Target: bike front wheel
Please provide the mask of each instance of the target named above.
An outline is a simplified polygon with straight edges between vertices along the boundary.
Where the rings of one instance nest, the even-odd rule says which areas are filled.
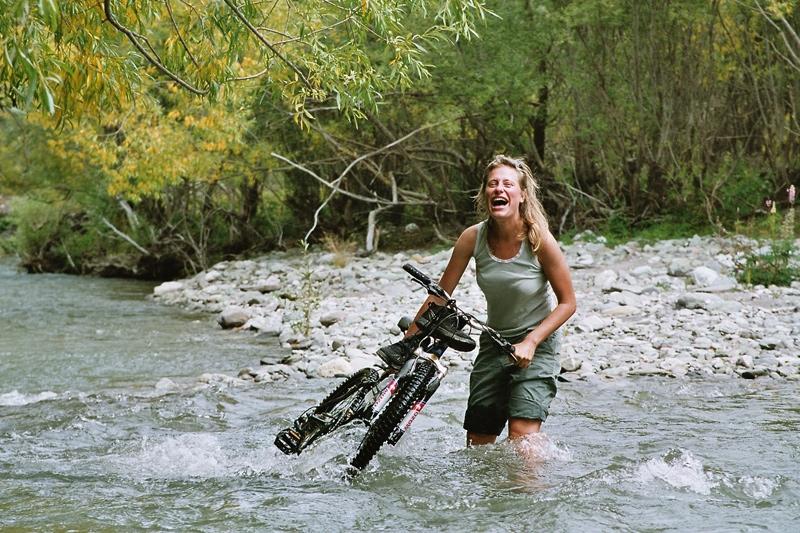
[[[384,443],[388,440],[394,430],[402,421],[405,416],[417,401],[423,398],[428,384],[434,375],[435,367],[430,361],[422,360],[417,365],[413,373],[406,378],[400,388],[389,403],[368,430],[356,454],[351,461],[351,475],[365,468]]]
[[[370,388],[374,387],[380,379],[380,373],[374,368],[365,368],[352,375],[339,385],[316,406],[299,417],[292,426],[279,432],[275,440],[275,444],[284,454],[299,454],[319,438],[335,430],[350,421],[362,411],[365,397]]]

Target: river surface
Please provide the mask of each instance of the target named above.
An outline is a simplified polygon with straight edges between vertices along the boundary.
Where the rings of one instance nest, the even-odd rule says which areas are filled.
[[[341,474],[364,429],[356,427],[327,439],[298,457],[285,457],[272,444],[274,434],[335,383],[335,379],[232,386],[200,383],[201,373],[235,373],[280,349],[244,333],[221,331],[210,317],[159,306],[148,299],[153,285],[141,282],[18,273],[10,263],[0,264],[0,529],[69,530],[371,531],[376,530],[509,531],[680,530],[684,531],[797,530],[800,519],[800,394],[796,383],[767,380],[700,381],[637,379],[606,383],[563,383],[542,435],[517,448],[504,444],[465,450],[460,426],[467,393],[466,372],[451,374],[399,445],[382,450],[362,477],[347,484]]]

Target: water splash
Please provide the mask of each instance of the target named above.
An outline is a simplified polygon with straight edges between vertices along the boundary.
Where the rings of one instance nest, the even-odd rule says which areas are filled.
[[[656,480],[660,480],[675,488],[686,489],[701,495],[709,495],[713,489],[720,484],[714,480],[713,474],[705,471],[703,464],[691,452],[684,450],[674,450],[667,453],[662,457],[651,458],[637,468],[633,475],[634,480],[646,484]]]
[[[0,394],[0,406],[22,406],[39,402],[53,399],[59,396],[54,392],[50,391],[46,391],[36,394],[24,394],[14,389],[12,392]]]

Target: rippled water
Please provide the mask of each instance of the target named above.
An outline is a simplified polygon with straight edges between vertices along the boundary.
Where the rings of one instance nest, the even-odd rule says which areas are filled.
[[[232,374],[278,348],[244,334],[217,330],[212,317],[190,315],[147,301],[151,285],[128,281],[18,274],[8,264],[0,266],[0,525],[34,529],[375,530],[385,529],[490,530],[696,530],[795,529],[800,521],[800,395],[795,384],[767,381],[665,381],[641,379],[612,383],[564,383],[544,434],[516,448],[505,444],[465,450],[460,422],[467,394],[465,373],[452,374],[398,446],[384,449],[363,476],[348,484],[340,476],[364,429],[356,428],[324,441],[299,458],[282,456],[271,444],[276,431],[326,392],[333,382],[324,380],[232,387],[202,384],[197,377],[206,372]]]

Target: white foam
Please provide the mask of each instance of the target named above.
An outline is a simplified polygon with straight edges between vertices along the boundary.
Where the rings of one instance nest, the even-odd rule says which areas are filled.
[[[652,458],[638,467],[634,473],[634,479],[642,483],[648,483],[658,479],[675,488],[686,489],[702,495],[709,495],[712,489],[720,484],[713,479],[712,474],[705,472],[702,462],[696,458],[688,451],[683,450],[678,454],[670,453],[662,457]]]
[[[23,394],[16,390],[8,393],[0,394],[0,406],[22,406],[56,398],[58,395],[54,392],[50,391],[46,391],[36,394]]]
[[[769,478],[745,476],[734,480],[724,480],[724,483],[728,486],[735,489],[740,487],[745,495],[756,500],[762,500],[771,496],[779,486],[778,482]]]
[[[548,437],[545,433],[535,433],[519,439],[508,441],[522,455],[527,459],[537,461],[572,461],[572,452],[563,445],[561,445]]]
[[[144,438],[140,450],[131,455],[119,458],[119,462],[125,466],[129,473],[156,478],[218,477],[226,474],[229,469],[227,465],[229,460],[216,436],[209,434],[192,433],[171,437],[159,442],[151,443],[150,439]]]

